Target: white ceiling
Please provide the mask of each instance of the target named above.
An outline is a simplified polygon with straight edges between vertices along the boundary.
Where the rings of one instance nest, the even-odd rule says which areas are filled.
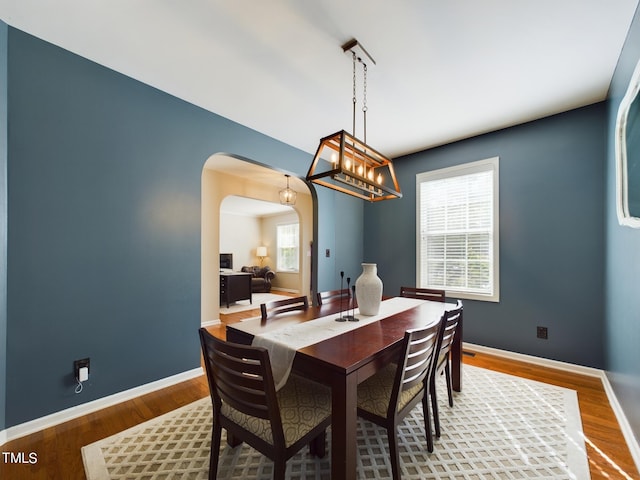
[[[252,182],[264,183],[278,190],[286,188],[286,176],[276,170],[221,154],[216,154],[204,165],[207,169],[224,172],[225,174],[243,178],[251,178]],[[224,198],[220,208],[222,213],[256,217],[266,216],[294,211],[292,207],[275,203],[240,196],[232,195]],[[290,176],[289,187],[300,195],[310,195],[309,187],[303,180],[295,176]]]
[[[439,0],[324,0],[306,1],[284,0],[133,0],[0,0],[0,17],[6,23],[202,107],[313,154],[321,137],[343,129],[351,132],[352,60],[339,47],[352,37],[358,39],[378,63],[369,67],[367,143],[392,157],[535,119],[604,100],[638,0]],[[359,126],[355,136],[363,137]]]
[[[282,173],[272,168],[252,163],[222,154],[214,154],[205,165],[205,168],[216,171],[224,172],[225,174],[245,178],[251,178],[252,181],[276,186],[280,190],[286,188],[286,180],[285,173]],[[296,176],[290,176],[289,188],[301,194],[310,195],[310,191],[308,186],[303,180]]]
[[[295,211],[292,207],[270,202],[232,195],[224,198],[221,204],[220,211],[227,214],[254,217],[259,217],[272,215]]]

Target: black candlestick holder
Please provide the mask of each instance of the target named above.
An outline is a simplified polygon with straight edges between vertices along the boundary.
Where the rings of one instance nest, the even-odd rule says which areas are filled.
[[[352,314],[350,315],[345,316],[345,317],[348,321],[355,322],[359,321],[359,318],[355,317],[355,293],[356,287],[354,284],[351,288],[352,292],[351,304],[352,310]],[[349,280],[348,283],[349,285]]]
[[[347,321],[347,318],[343,316],[343,310],[342,305],[343,297],[344,296],[340,295],[340,312],[339,317],[334,320],[338,322],[343,322]],[[342,291],[343,287],[344,273],[344,271],[341,271],[340,274],[341,279],[341,283],[340,290]],[[350,279],[350,278],[346,279],[349,283]]]

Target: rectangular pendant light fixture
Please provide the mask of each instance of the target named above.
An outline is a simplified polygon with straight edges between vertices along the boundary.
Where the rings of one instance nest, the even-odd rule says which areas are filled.
[[[354,133],[350,134],[343,130],[322,138],[306,177],[308,181],[372,202],[402,197],[393,166],[392,160],[377,151],[366,144],[366,97],[367,61],[375,66],[375,62],[364,48],[353,38],[342,46],[343,51],[351,53],[353,60],[353,127]],[[364,141],[355,137],[356,74],[356,62],[363,64],[364,80],[364,98],[363,105],[364,129]]]
[[[392,161],[353,136],[343,130],[321,139],[313,161],[307,175],[307,180],[320,185],[372,202],[402,197],[393,166]]]

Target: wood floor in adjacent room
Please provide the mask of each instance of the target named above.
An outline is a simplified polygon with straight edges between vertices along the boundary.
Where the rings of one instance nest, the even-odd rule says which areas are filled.
[[[36,452],[37,464],[7,465],[0,456],[0,480],[29,480],[52,479],[79,480],[85,479],[84,470],[80,451],[81,447],[173,410],[208,395],[207,379],[204,376],[158,391],[12,441],[0,447],[1,452]],[[464,363],[572,389],[577,390],[592,480],[639,480],[639,475],[600,380],[595,378],[505,359],[477,352],[474,356],[464,355]],[[232,315],[221,315],[223,323],[232,323],[240,319],[259,315],[259,311],[253,310]],[[208,329],[224,339],[225,331],[223,326]]]

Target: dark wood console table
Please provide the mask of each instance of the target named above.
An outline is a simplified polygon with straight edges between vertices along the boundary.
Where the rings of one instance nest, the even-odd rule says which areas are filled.
[[[252,273],[229,272],[231,273],[220,273],[220,304],[226,303],[227,308],[229,308],[229,304],[241,300],[249,299],[252,304],[252,288],[251,283]]]

